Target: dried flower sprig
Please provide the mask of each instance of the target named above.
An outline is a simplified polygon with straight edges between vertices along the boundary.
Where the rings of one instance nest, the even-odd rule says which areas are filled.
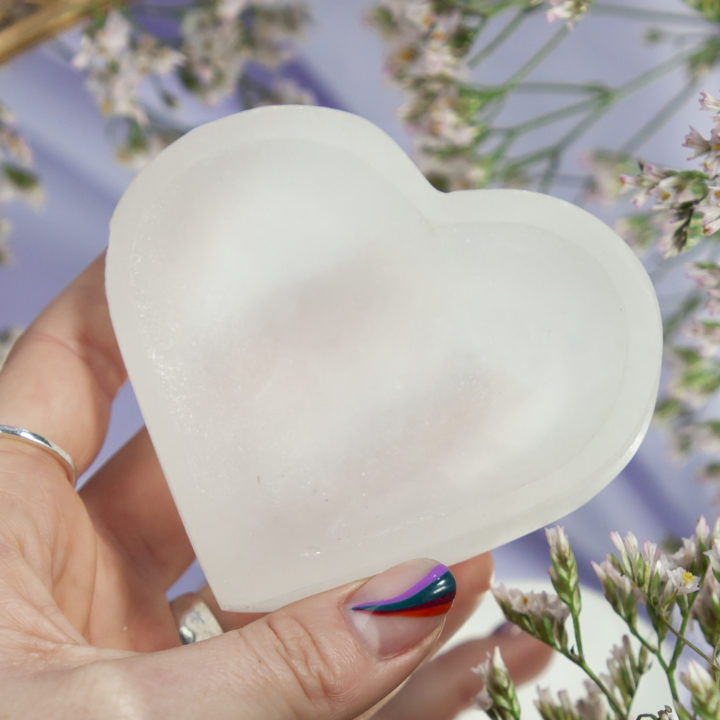
[[[475,706],[479,709],[485,711],[492,720],[512,720],[520,717],[521,711],[514,684],[502,659],[500,650],[496,647],[483,663],[472,670],[482,679],[483,688],[475,699]]]
[[[105,115],[131,119],[144,126],[148,120],[140,96],[141,86],[146,79],[160,78],[169,74],[184,62],[184,55],[161,43],[152,34],[136,32],[131,22],[117,10],[112,10],[101,21],[93,23],[82,38],[80,48],[72,62],[74,67],[87,71],[87,87],[95,99],[101,112]]]
[[[675,708],[665,707],[654,713],[646,712],[636,717],[657,720],[671,720],[675,711],[679,720],[699,718],[716,720],[720,711],[720,666],[716,660],[720,641],[720,520],[712,528],[700,517],[692,537],[682,539],[680,547],[672,554],[652,542],[640,544],[630,532],[623,539],[616,532],[610,536],[615,549],[602,564],[593,564],[606,598],[613,609],[627,625],[628,631],[612,649],[604,670],[590,668],[584,653],[580,625],[581,602],[576,561],[566,534],[558,527],[547,530],[551,561],[549,574],[558,596],[545,593],[524,593],[499,586],[492,590],[507,619],[555,649],[582,669],[588,677],[586,696],[573,702],[564,690],[555,697],[546,689],[540,689],[536,706],[544,720],[628,720],[638,688],[652,661],[656,661],[665,673]],[[476,704],[492,717],[521,717],[508,714],[516,690],[510,686],[497,651],[479,670],[486,684]],[[656,637],[648,638],[638,629],[637,617],[642,605]],[[698,624],[708,647],[704,650],[689,638],[693,623]],[[690,707],[683,702],[678,689],[679,681],[690,691]],[[571,644],[564,626],[568,617],[572,618],[575,643]],[[686,650],[691,656],[685,672],[680,672],[680,660]]]
[[[44,202],[44,190],[34,169],[33,153],[29,145],[16,126],[16,120],[7,107],[0,103],[0,204],[21,200],[38,210]],[[12,256],[7,240],[12,228],[11,222],[6,218],[0,218],[0,265],[9,263]]]
[[[137,5],[94,18],[83,35],[80,48],[72,60],[74,66],[87,73],[87,85],[102,112],[112,119],[118,136],[117,156],[120,161],[139,168],[188,129],[176,120],[168,121],[164,115],[178,110],[178,83],[205,103],[214,104],[234,94],[238,95],[245,108],[270,103],[309,103],[315,101],[312,93],[277,70],[295,54],[295,43],[309,23],[310,18],[305,4],[294,0],[214,0],[208,3],[171,7]],[[145,13],[160,13],[164,10],[176,24],[177,36],[161,39],[148,31],[141,21]],[[159,99],[162,112],[153,109]]]
[[[681,674],[682,683],[690,692],[692,700],[692,707],[697,716],[703,720],[716,720],[720,715],[720,691],[717,684],[705,667],[692,658],[688,663],[687,672]]]
[[[720,235],[720,99],[707,91],[700,94],[700,108],[711,113],[709,134],[705,135],[692,125],[683,145],[691,150],[688,160],[702,162],[698,170],[679,170],[664,168],[641,162],[639,174],[621,176],[625,187],[635,191],[635,205],[653,202],[649,213],[624,219],[624,230],[629,230],[640,250],[658,245],[665,256],[693,251],[695,258],[686,265],[688,278],[694,281],[697,290],[689,290],[684,299],[666,316],[665,331],[670,372],[664,396],[657,405],[656,417],[669,429],[676,453],[683,459],[695,452],[710,455],[709,463],[701,470],[701,477],[714,481],[720,480],[720,467],[714,458],[720,450],[720,422],[708,415],[706,408],[720,390],[720,324],[713,317],[720,309],[720,269],[712,249]],[[677,344],[675,337],[682,333],[691,343]]]
[[[693,80],[720,61],[720,44],[713,38],[700,38],[694,46],[615,88],[601,83],[528,82],[528,77],[562,43],[579,19],[592,14],[595,5],[588,0],[480,0],[459,0],[449,3],[438,0],[383,0],[377,4],[371,18],[388,45],[386,69],[391,80],[401,87],[407,97],[399,112],[415,140],[417,162],[436,187],[448,190],[487,186],[492,184],[528,187],[534,185],[547,192],[558,177],[562,155],[619,100],[684,65]],[[531,17],[544,8],[547,20],[563,20],[563,26],[503,81],[488,85],[473,82],[471,71],[501,47]],[[508,98],[521,92],[543,92],[549,97],[561,97],[572,92],[578,99],[514,125],[498,125],[498,118]],[[517,141],[537,129],[574,119],[578,122],[553,143],[520,155],[511,153]],[[648,135],[663,117],[679,104],[675,98],[633,135],[631,145]],[[479,41],[491,20],[507,15],[510,19],[483,46]],[[668,20],[662,13],[646,12],[647,19]],[[601,4],[598,11],[613,10]]]
[[[589,8],[592,0],[550,0],[551,7],[546,14],[547,19],[551,22],[557,20],[562,20],[569,24],[571,27],[585,15]]]
[[[653,208],[662,225],[666,228],[660,239],[666,256],[680,253],[695,246],[702,239],[716,234],[720,228],[720,193],[718,173],[720,169],[720,101],[709,93],[703,92],[700,97],[701,108],[713,112],[710,135],[706,138],[692,125],[684,143],[692,152],[688,160],[702,158],[702,170],[680,171],[666,168],[660,169],[649,163],[640,162],[640,172],[635,175],[621,175],[625,188],[635,190],[634,204],[639,208],[650,199],[654,200]]]

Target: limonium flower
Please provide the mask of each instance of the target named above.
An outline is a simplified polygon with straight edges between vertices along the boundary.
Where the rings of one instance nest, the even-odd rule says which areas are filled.
[[[720,584],[712,567],[706,571],[701,589],[692,607],[692,616],[697,622],[706,640],[714,646],[720,637]]]
[[[558,526],[546,529],[546,536],[550,549],[551,565],[549,572],[553,585],[561,601],[570,608],[571,612],[579,612],[581,608],[581,602],[577,563],[566,534],[562,527]]]
[[[476,697],[474,703],[477,708],[484,711],[492,718],[507,719],[520,717],[520,707],[514,684],[504,663],[499,648],[495,647],[493,651],[489,653],[485,661],[472,670],[482,679],[483,687]]]
[[[698,351],[702,357],[707,358],[714,356],[720,347],[720,322],[709,320],[695,320],[687,327],[687,335],[697,342]]]
[[[140,100],[140,88],[147,77],[167,75],[182,63],[184,58],[181,53],[160,42],[153,36],[146,33],[135,34],[129,21],[118,11],[112,10],[107,16],[102,26],[83,35],[80,49],[73,59],[73,66],[88,71],[87,86],[103,114],[129,118],[141,124],[147,123],[147,117]]]
[[[720,98],[715,97],[710,93],[706,91],[700,91],[700,105],[702,109],[717,113],[720,112]]]
[[[679,674],[681,681],[690,692],[692,705],[695,712],[703,718],[717,718],[720,714],[720,692],[712,677],[705,667],[693,658],[688,661],[687,672]]]
[[[689,266],[687,270],[687,275],[696,282],[696,284],[704,290],[706,295],[706,310],[712,314],[720,312],[720,266],[714,262],[696,262]]]
[[[573,702],[566,690],[560,690],[554,698],[548,688],[538,688],[538,697],[535,701],[535,705],[542,718],[549,720],[607,720],[607,707],[600,689],[592,682],[586,681],[585,685],[586,695]]]
[[[551,8],[547,11],[546,16],[549,22],[557,20],[563,20],[571,26],[575,24],[587,11],[591,4],[591,0],[550,0]]]
[[[562,601],[559,596],[544,592],[523,592],[519,590],[506,588],[502,583],[492,588],[493,595],[500,606],[507,619],[547,644],[557,648],[565,648],[567,644],[567,635],[565,627],[565,623],[570,613],[569,609]]]
[[[629,578],[620,572],[610,561],[606,560],[599,564],[593,561],[592,566],[602,586],[604,595],[616,613],[622,617],[631,627],[635,626],[637,615],[637,608],[642,594]]]

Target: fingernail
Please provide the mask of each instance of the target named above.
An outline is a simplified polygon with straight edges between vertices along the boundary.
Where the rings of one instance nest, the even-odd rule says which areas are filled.
[[[400,654],[419,644],[425,639],[438,633],[453,602],[456,592],[456,583],[452,574],[446,566],[430,559],[420,559],[404,563],[372,578],[351,597],[348,606],[350,620],[364,641],[378,657],[387,658]]]

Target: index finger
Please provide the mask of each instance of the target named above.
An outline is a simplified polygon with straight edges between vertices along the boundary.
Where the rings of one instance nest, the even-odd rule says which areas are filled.
[[[0,423],[21,427],[48,438],[69,453],[80,473],[87,468],[101,447],[107,430],[112,400],[126,379],[126,373],[111,325],[104,288],[105,254],[99,257],[48,305],[19,339],[8,357],[0,375]]]

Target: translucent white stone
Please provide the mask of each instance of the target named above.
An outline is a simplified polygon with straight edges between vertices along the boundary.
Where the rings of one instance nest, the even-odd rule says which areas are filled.
[[[572,511],[604,487],[630,459],[646,431],[655,400],[660,368],[661,327],[655,294],[642,266],[618,236],[587,212],[551,197],[517,190],[481,190],[444,194],[434,190],[390,138],[362,118],[322,108],[270,107],[238,114],[195,129],[167,149],[131,183],[112,217],[106,286],[116,333],[146,423],[197,556],[222,607],[233,611],[266,609],[375,572],[414,556],[431,556],[448,564],[504,543]]]

